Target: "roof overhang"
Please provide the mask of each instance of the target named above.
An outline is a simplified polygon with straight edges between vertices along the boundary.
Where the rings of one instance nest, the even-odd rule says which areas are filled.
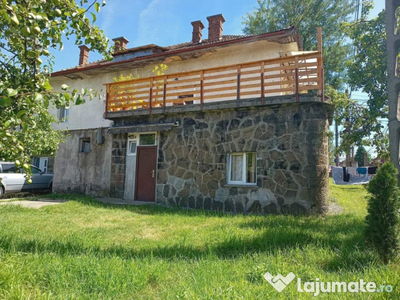
[[[137,57],[121,61],[100,61],[99,63],[80,66],[73,68],[52,73],[52,77],[63,76],[75,79],[78,78],[82,78],[82,75],[93,75],[101,73],[105,73],[124,70],[132,68],[138,68],[153,63],[161,62],[168,58],[176,56],[180,56],[184,59],[200,57],[208,53],[216,51],[217,48],[226,47],[237,44],[248,43],[265,40],[270,42],[281,43],[287,43],[296,42],[301,49],[301,42],[295,28],[291,26],[291,28],[259,35],[249,36],[231,40],[218,42],[217,43],[201,44],[181,49],[172,50],[145,56]]]

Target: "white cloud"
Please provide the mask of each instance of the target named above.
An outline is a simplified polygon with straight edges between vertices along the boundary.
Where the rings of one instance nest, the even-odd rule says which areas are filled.
[[[116,14],[116,13],[119,9],[118,1],[109,1],[106,6],[103,7],[101,12],[100,14],[101,22],[99,26],[105,33],[107,35],[111,34],[113,24],[115,20]]]

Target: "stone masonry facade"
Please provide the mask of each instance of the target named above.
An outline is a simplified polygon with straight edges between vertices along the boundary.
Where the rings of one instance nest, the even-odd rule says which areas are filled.
[[[254,106],[243,108],[233,108],[210,110],[199,112],[192,111],[131,117],[115,120],[115,126],[142,126],[148,124],[175,123],[180,125],[159,133],[156,201],[171,206],[242,213],[282,213],[299,214],[324,213],[327,207],[328,191],[328,129],[331,110],[331,105],[319,102],[307,102],[265,106]],[[237,152],[256,152],[256,186],[227,185],[227,164],[229,154]],[[112,162],[111,188],[117,193],[123,189],[124,159],[126,144],[126,134],[114,135]]]
[[[127,138],[127,134],[120,133],[113,136],[112,142],[111,165],[111,178],[110,183],[111,191],[110,195],[115,197],[122,198],[124,197],[125,172],[126,162],[126,154]]]

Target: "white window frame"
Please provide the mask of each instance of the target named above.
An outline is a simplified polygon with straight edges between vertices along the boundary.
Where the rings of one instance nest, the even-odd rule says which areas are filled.
[[[138,144],[138,138],[134,137],[135,138],[128,138],[127,149],[127,156],[136,156]],[[130,144],[132,143],[136,143],[135,152],[131,152],[130,149],[131,151],[130,147],[131,149]]]
[[[247,154],[251,153],[255,155],[255,158],[254,175],[257,182],[257,167],[256,168],[257,162],[257,157],[256,152],[233,152],[235,153],[230,153],[228,156],[228,169],[227,167],[228,175],[227,173],[228,184],[233,185],[243,185],[256,186],[258,182],[251,183],[253,182],[246,182],[246,178],[247,158]],[[232,162],[233,156],[240,156],[240,154],[243,158],[242,176],[243,180],[241,181],[232,181],[231,178],[231,172]]]

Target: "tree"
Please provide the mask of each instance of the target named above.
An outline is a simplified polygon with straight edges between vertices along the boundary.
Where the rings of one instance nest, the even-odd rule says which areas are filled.
[[[355,55],[345,63],[348,69],[348,83],[353,90],[360,90],[364,92],[368,95],[369,99],[366,105],[368,112],[363,122],[367,122],[370,125],[364,129],[364,134],[357,138],[362,139],[369,145],[375,146],[379,157],[385,158],[389,158],[387,126],[382,125],[382,119],[388,118],[387,66],[386,45],[385,22],[385,12],[383,11],[376,17],[368,20],[369,13],[373,6],[372,1],[363,1],[363,6],[360,20],[350,23],[344,24],[343,28],[345,32],[353,42],[355,49]]]
[[[379,170],[377,174],[369,183],[367,187],[370,196],[368,202],[368,213],[366,217],[366,227],[365,236],[367,243],[375,249],[385,264],[388,263],[391,259],[395,258],[398,253],[399,247],[399,215],[400,203],[399,199],[400,195],[397,179],[397,170],[392,163],[385,163]]]
[[[358,163],[358,166],[363,167],[361,166],[365,166],[364,161],[364,157],[365,153],[367,153],[366,149],[361,145],[362,146],[358,146],[355,156],[355,161],[359,162]]]
[[[344,35],[340,30],[340,24],[347,21],[351,14],[355,12],[354,0],[257,0],[258,6],[252,13],[248,13],[244,19],[244,33],[249,34],[259,34],[270,31],[274,31],[294,25],[302,36],[303,46],[304,50],[316,50],[317,44],[317,27],[321,26],[323,29],[324,58],[325,78],[326,83],[336,89],[341,88],[345,74],[345,62],[350,50],[344,39]]]
[[[349,98],[348,93],[339,91],[328,86],[326,90],[326,95],[332,100],[334,107],[334,119],[338,126],[343,127],[343,129],[340,134],[341,140],[339,147],[335,150],[335,154],[348,153],[352,145],[361,146],[371,144],[371,140],[365,140],[366,136],[366,132],[370,132],[374,126],[374,121],[369,118],[370,113],[368,107],[366,107],[355,100]],[[385,149],[388,145],[388,140],[383,138],[379,140]],[[376,147],[377,153],[383,153],[382,148]],[[374,144],[378,146],[378,143]]]
[[[86,16],[93,7],[97,13],[105,2],[100,3],[96,0],[90,3],[86,0],[80,1],[80,5],[74,1],[66,0],[41,0],[19,1],[3,0],[0,9],[0,156],[0,160],[15,161],[17,166],[21,166],[30,175],[29,164],[33,156],[43,154],[54,154],[58,148],[58,144],[63,138],[63,133],[52,131],[51,124],[56,121],[48,112],[48,108],[53,105],[60,107],[64,105],[68,106],[72,102],[79,104],[84,102],[86,97],[91,99],[96,93],[90,90],[70,91],[68,86],[63,85],[59,91],[53,90],[49,82],[53,64],[54,58],[49,52],[53,49],[62,49],[63,45],[62,40],[63,36],[76,38],[76,45],[87,44],[92,50],[96,50],[108,57],[112,53],[108,51],[108,40],[100,29],[93,25],[96,19],[96,13],[90,12],[92,21]]]

